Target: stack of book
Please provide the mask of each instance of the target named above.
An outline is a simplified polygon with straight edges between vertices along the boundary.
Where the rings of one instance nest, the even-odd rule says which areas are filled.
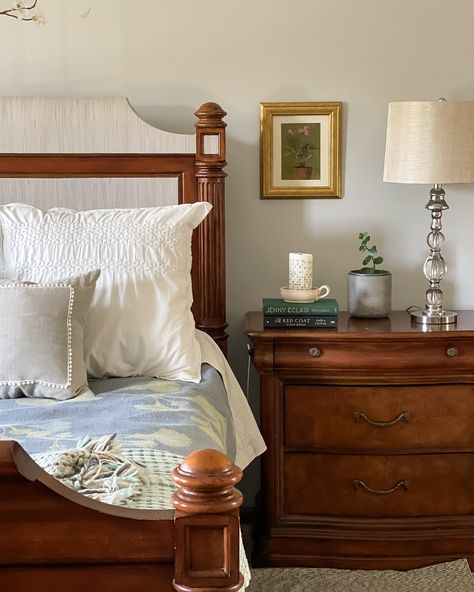
[[[295,302],[288,302],[280,298],[264,298],[263,303],[264,327],[269,328],[337,328],[338,310],[338,305],[336,299],[325,298],[311,303]]]

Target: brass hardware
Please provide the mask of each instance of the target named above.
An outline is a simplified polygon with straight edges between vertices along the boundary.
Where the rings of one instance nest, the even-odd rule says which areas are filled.
[[[455,347],[448,347],[446,351],[446,354],[450,357],[454,357],[458,356],[458,349]]]
[[[320,348],[316,347],[311,347],[309,350],[309,352],[310,356],[315,357],[319,357],[321,356],[321,352]]]
[[[389,427],[394,425],[401,421],[408,423],[411,417],[410,412],[406,411],[400,413],[397,417],[392,420],[388,421],[376,421],[369,418],[365,413],[357,410],[354,414],[354,418],[356,422],[361,422],[359,421],[364,420],[371,425],[377,427]]]
[[[401,480],[397,482],[394,486],[388,489],[384,490],[376,490],[371,488],[366,485],[364,481],[360,480],[353,480],[353,486],[355,490],[363,489],[369,493],[376,495],[384,495],[392,493],[399,489],[404,489],[406,492],[409,488],[409,480]]]

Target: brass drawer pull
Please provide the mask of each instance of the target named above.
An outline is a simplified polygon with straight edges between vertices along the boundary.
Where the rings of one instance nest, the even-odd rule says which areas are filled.
[[[448,347],[446,351],[447,356],[451,357],[455,357],[458,356],[459,352],[457,348],[455,347]]]
[[[319,357],[321,356],[321,352],[320,348],[316,347],[311,347],[309,350],[309,355],[313,357]]]
[[[402,421],[408,423],[411,417],[410,412],[406,411],[400,413],[397,417],[392,420],[388,421],[376,421],[369,418],[365,413],[357,410],[354,414],[354,418],[357,423],[364,420],[371,425],[377,427],[381,427],[383,428],[392,426]]]
[[[392,488],[384,490],[376,490],[369,487],[361,480],[353,480],[353,486],[355,490],[363,489],[369,493],[376,495],[384,495],[392,493],[399,489],[404,489],[406,492],[409,488],[409,480],[401,480],[396,483]]]

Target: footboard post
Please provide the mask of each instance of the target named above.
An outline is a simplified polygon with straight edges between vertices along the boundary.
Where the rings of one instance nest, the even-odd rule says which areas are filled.
[[[175,577],[173,581],[173,588],[179,592],[233,592],[242,588],[243,578],[239,570],[239,508],[242,503],[242,494],[233,486],[242,479],[242,471],[237,467],[221,452],[208,449],[192,453],[173,472],[172,476],[175,483],[180,486],[173,498],[173,503],[176,509],[175,524]]]

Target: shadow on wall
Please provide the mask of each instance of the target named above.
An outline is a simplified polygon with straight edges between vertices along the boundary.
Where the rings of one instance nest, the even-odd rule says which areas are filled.
[[[201,105],[207,102],[216,102],[227,112],[225,101],[221,96],[215,96],[205,88],[185,85],[168,85],[164,88],[159,90],[159,97],[155,88],[148,88],[134,89],[134,93],[127,95],[132,106],[142,119],[151,125],[163,130],[180,134],[195,134],[194,123],[197,119],[192,115]],[[193,102],[186,104],[176,104],[175,97],[191,98]],[[225,121],[229,124],[229,116],[226,116]],[[153,102],[149,103],[151,97],[153,98]]]

